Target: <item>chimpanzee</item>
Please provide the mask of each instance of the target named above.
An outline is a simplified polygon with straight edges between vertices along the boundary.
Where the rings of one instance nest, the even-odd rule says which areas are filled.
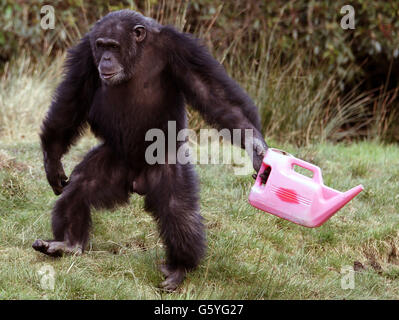
[[[264,155],[268,147],[262,136],[257,108],[241,87],[227,75],[224,69],[197,39],[170,26],[164,26],[151,19],[131,10],[123,10],[109,13],[95,24],[89,33],[85,35],[77,45],[68,51],[64,78],[57,88],[47,115],[43,122],[40,136],[44,159],[44,166],[47,178],[56,195],[62,194],[53,208],[52,219],[53,240],[36,240],[33,245],[34,249],[51,256],[59,256],[66,252],[82,254],[88,241],[91,222],[90,208],[111,208],[127,202],[132,191],[145,196],[145,208],[152,213],[158,224],[161,237],[166,247],[166,261],[160,268],[166,278],[161,287],[169,291],[174,290],[183,280],[187,272],[195,268],[204,255],[206,246],[203,221],[199,211],[198,180],[191,163],[180,163],[148,164],[144,156],[148,143],[145,138],[146,132],[153,128],[159,128],[167,134],[168,121],[176,121],[177,131],[186,127],[186,102],[201,113],[208,122],[220,129],[252,129],[254,139],[241,139],[241,147],[253,151],[252,161],[255,172],[259,170]],[[91,150],[75,168],[68,179],[63,170],[61,158],[84,131],[88,125],[102,143]],[[184,143],[177,141],[177,147]]]

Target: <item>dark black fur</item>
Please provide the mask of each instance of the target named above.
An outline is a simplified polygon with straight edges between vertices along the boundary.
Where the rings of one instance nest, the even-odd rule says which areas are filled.
[[[132,191],[145,195],[145,208],[152,213],[159,225],[161,236],[166,246],[167,258],[166,263],[162,268],[167,280],[161,286],[172,291],[183,279],[186,271],[196,267],[205,253],[205,235],[198,203],[198,181],[192,165],[170,164],[149,166],[145,161],[144,155],[147,145],[144,140],[145,133],[152,128],[160,128],[166,132],[168,119],[177,121],[177,131],[186,127],[185,100],[202,113],[206,120],[220,128],[254,129],[255,136],[261,141],[261,145],[254,145],[254,169],[258,170],[267,146],[262,137],[257,109],[247,95],[226,73],[223,68],[192,35],[181,33],[171,27],[165,27],[132,11],[124,10],[109,14],[97,23],[89,34],[84,37],[79,44],[68,52],[65,77],[57,89],[52,105],[43,123],[41,137],[45,168],[48,180],[57,195],[62,193],[52,212],[52,226],[55,239],[50,241],[37,240],[33,246],[37,250],[54,256],[66,251],[73,252],[77,247],[81,253],[88,242],[90,223],[90,208],[109,208],[126,203]],[[87,123],[102,143],[90,152],[73,171],[68,182],[61,163],[62,157],[83,131]],[[115,39],[121,47],[105,47],[100,39]],[[120,69],[124,70],[109,79],[102,78]]]

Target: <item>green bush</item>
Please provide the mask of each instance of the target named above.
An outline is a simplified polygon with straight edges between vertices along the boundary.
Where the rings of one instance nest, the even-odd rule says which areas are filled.
[[[260,32],[273,33],[273,47],[282,51],[285,59],[290,59],[298,48],[309,49],[310,54],[303,58],[315,66],[328,64],[328,71],[336,70],[343,79],[352,79],[356,76],[362,75],[360,66],[364,59],[376,56],[391,59],[399,56],[399,2],[395,0],[385,1],[364,0],[350,1],[355,8],[356,30],[344,30],[339,26],[342,15],[339,9],[348,2],[343,0],[309,1],[302,0],[296,1],[275,0],[271,1],[237,1],[225,2],[220,0],[170,1],[153,0],[149,1],[110,1],[98,0],[87,2],[80,0],[52,1],[56,15],[56,30],[41,30],[40,25],[40,8],[48,2],[42,0],[24,1],[0,0],[1,19],[0,24],[0,57],[4,62],[25,50],[42,55],[52,54],[56,51],[68,47],[76,38],[89,29],[91,24],[109,11],[125,8],[129,8],[141,11],[154,17],[164,14],[168,10],[179,14],[182,7],[187,7],[186,22],[186,29],[193,31],[198,30],[202,25],[211,26],[210,37],[217,42],[214,46],[225,49],[239,34],[246,33],[241,38],[242,42],[240,46],[244,54],[251,54],[254,44],[258,41]],[[353,63],[359,63],[358,68],[347,68]]]
[[[339,11],[348,2],[344,0],[307,1],[303,0],[289,1],[282,0],[266,1],[249,0],[243,1],[199,0],[194,1],[172,0],[132,0],[116,1],[94,0],[89,2],[81,0],[51,1],[55,11],[55,30],[42,30],[40,26],[41,15],[40,8],[49,3],[42,0],[22,1],[0,0],[0,70],[4,70],[6,63],[26,54],[34,61],[43,60],[63,52],[85,33],[96,20],[110,11],[126,8],[134,9],[154,18],[165,24],[173,24],[182,30],[192,32],[203,39],[215,55],[259,103],[271,95],[273,71],[275,79],[287,79],[287,75],[293,75],[291,86],[284,86],[288,90],[297,84],[297,92],[290,97],[297,96],[298,102],[310,112],[315,102],[320,109],[326,102],[332,111],[335,105],[348,105],[348,101],[342,102],[348,95],[369,95],[369,101],[362,110],[367,114],[373,114],[373,120],[365,121],[373,126],[362,129],[361,136],[384,135],[398,139],[396,126],[398,113],[394,110],[397,105],[396,91],[390,91],[398,87],[399,71],[399,2],[395,0],[380,1],[368,0],[350,1],[355,10],[355,30],[343,30],[339,24],[343,16]],[[277,111],[266,108],[262,110],[264,127],[269,128]],[[281,122],[289,127],[298,128],[298,119],[294,117]],[[343,125],[359,129],[359,118],[355,123],[347,122]],[[331,99],[338,87],[343,97]],[[329,88],[334,88],[334,93],[327,96]],[[278,75],[287,68],[285,77]],[[280,69],[275,70],[272,65],[278,65]],[[287,98],[286,103],[296,103]],[[301,127],[310,125],[303,121]],[[326,120],[330,114],[327,108]],[[322,120],[320,126],[327,125]],[[306,97],[300,93],[306,91]],[[274,97],[277,104],[279,99]]]

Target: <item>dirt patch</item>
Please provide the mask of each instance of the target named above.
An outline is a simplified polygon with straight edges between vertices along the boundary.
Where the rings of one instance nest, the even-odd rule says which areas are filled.
[[[18,171],[20,172],[28,170],[29,167],[25,164],[21,162],[16,161],[16,160],[7,154],[4,150],[0,150],[0,170],[4,170],[5,169]]]
[[[147,251],[149,248],[143,239],[132,239],[132,240],[122,243],[117,243],[111,242],[113,243],[107,244],[105,250],[115,255],[123,254],[134,251],[136,252],[139,251]]]
[[[399,265],[399,251],[397,242],[396,238],[392,238],[386,241],[371,242],[366,245],[362,248],[363,253],[366,258],[366,262],[363,264],[358,261],[354,261],[354,271],[361,271],[370,267],[379,274],[383,273],[385,267],[386,267],[390,264]]]
[[[214,222],[210,222],[206,224],[206,227],[209,229],[220,229],[222,225],[221,222],[217,221],[212,221]]]
[[[373,260],[369,262],[371,263],[370,264],[373,269],[378,273],[381,274],[382,272],[383,271],[381,266],[377,261]]]
[[[365,270],[366,268],[362,263],[358,261],[354,261],[354,263],[353,267],[354,271],[359,272]]]
[[[394,243],[391,243],[392,247],[391,251],[388,256],[388,262],[392,264],[399,265],[399,251],[397,247]]]
[[[135,239],[130,242],[126,243],[126,247],[129,248],[138,249],[140,251],[147,251],[148,249],[147,245],[145,244],[144,240],[140,239]]]
[[[364,253],[365,255],[368,261],[367,261],[370,266],[378,273],[380,273],[382,272],[382,268],[380,263],[377,260],[377,255],[371,250],[366,250],[365,248]]]

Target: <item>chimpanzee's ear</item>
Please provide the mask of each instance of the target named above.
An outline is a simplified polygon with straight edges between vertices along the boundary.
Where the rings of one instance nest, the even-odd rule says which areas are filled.
[[[136,42],[140,42],[144,40],[146,36],[146,30],[144,26],[142,25],[136,25],[134,28],[134,34],[136,41]]]

